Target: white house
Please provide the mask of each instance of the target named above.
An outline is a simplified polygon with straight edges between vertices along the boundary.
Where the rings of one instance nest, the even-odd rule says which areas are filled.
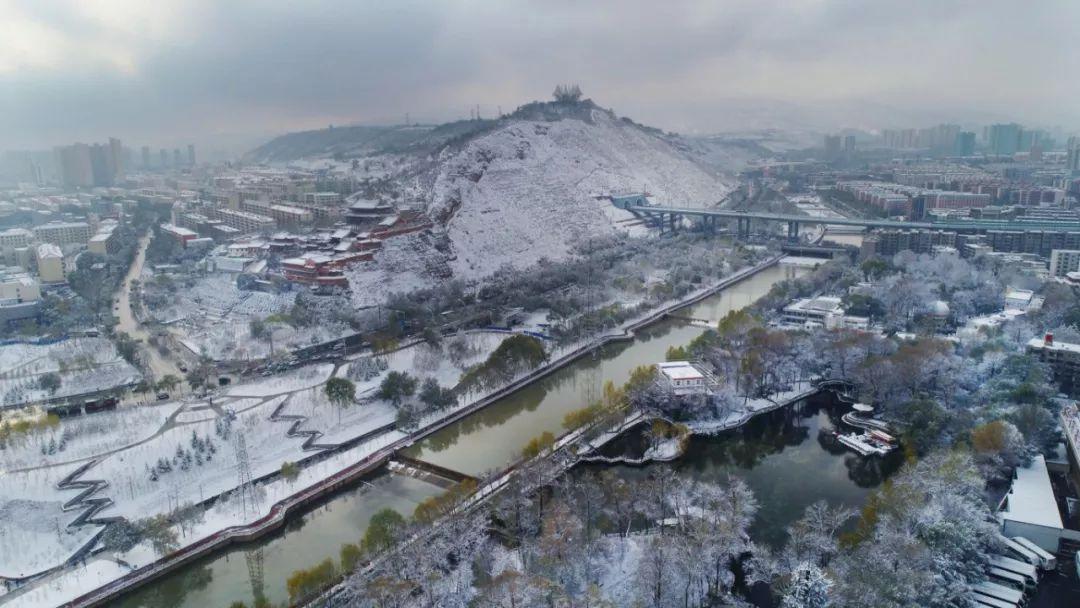
[[[1042,304],[1042,299],[1035,296],[1034,292],[1030,290],[1008,287],[1005,293],[1005,309],[1031,311],[1040,309]]]
[[[706,375],[688,361],[672,361],[658,364],[660,374],[659,379],[660,383],[672,393],[677,396],[700,394],[706,394],[709,389]]]
[[[813,298],[798,299],[783,308],[783,321],[791,325],[811,327],[823,327],[829,329],[845,328],[866,330],[869,326],[869,319],[865,317],[847,316],[841,302],[841,298],[830,296],[820,296]]]

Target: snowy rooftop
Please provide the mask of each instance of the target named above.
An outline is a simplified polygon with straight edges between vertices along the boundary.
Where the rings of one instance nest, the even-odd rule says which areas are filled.
[[[786,309],[814,311],[826,313],[835,313],[842,314],[843,310],[841,306],[841,298],[828,296],[820,296],[815,298],[810,298],[799,300],[789,305]]]
[[[1060,529],[1064,528],[1052,488],[1044,457],[1040,455],[1034,458],[1030,466],[1023,468],[1019,468],[1007,501],[1007,507],[1000,513],[1005,519],[1013,521]]]
[[[981,316],[973,317],[968,320],[967,325],[973,328],[986,327],[996,327],[1009,320],[1026,314],[1024,310],[1007,309],[999,312]]]
[[[1034,295],[1034,292],[1030,290],[1020,289],[1010,287],[1006,291],[1005,298],[1009,300],[1014,300],[1026,302],[1030,301]]]
[[[1033,338],[1027,343],[1030,348],[1040,349],[1044,348],[1054,350],[1074,352],[1080,352],[1080,344],[1075,344],[1057,341],[1055,340],[1050,344],[1046,344],[1044,338]]]
[[[38,246],[37,252],[38,258],[62,258],[63,256],[61,249],[57,245],[49,243],[43,243]]]
[[[174,225],[175,224],[162,224],[161,229],[167,232],[180,236],[197,236],[197,233],[189,229]]]
[[[81,228],[88,227],[88,224],[85,222],[50,222],[38,227],[41,228]]]
[[[659,364],[660,371],[666,376],[673,380],[680,380],[703,379],[702,373],[688,361],[673,361]]]
[[[357,210],[364,210],[387,209],[392,206],[388,203],[373,199],[355,199],[351,201],[350,208]]]

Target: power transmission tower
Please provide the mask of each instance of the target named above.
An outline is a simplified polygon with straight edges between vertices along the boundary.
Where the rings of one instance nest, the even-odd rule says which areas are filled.
[[[247,517],[248,505],[250,504],[253,511],[257,508],[256,502],[257,498],[255,494],[249,456],[246,445],[246,440],[242,430],[238,430],[235,434],[234,445],[237,462],[238,486],[244,516]]]

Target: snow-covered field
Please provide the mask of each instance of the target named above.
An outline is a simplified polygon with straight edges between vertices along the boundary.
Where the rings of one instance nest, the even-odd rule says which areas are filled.
[[[59,492],[55,484],[80,465],[70,465],[21,473],[0,475],[0,576],[16,578],[32,575],[56,566],[93,538],[100,528],[96,526],[67,527],[75,513],[62,511],[63,503],[75,496],[75,492]]]
[[[114,503],[99,516],[122,516],[132,521],[170,512],[212,497],[233,492],[239,485],[237,440],[242,434],[253,479],[279,471],[283,462],[296,462],[312,454],[301,449],[304,437],[286,437],[293,420],[270,421],[271,412],[284,403],[281,414],[308,416],[301,428],[323,432],[319,444],[339,444],[395,421],[396,409],[388,403],[370,398],[343,408],[330,403],[321,387],[335,370],[330,363],[297,368],[284,374],[240,383],[210,401],[173,402],[61,420],[59,427],[38,432],[0,453],[5,469],[45,466],[104,455],[81,479],[105,481],[109,485],[95,496],[112,498]],[[67,527],[80,511],[61,512],[61,505],[78,491],[56,491],[57,481],[80,465],[73,463],[0,476],[0,575],[25,575],[59,565],[99,530],[97,526]],[[446,388],[456,385],[463,370],[485,359],[508,334],[493,332],[474,332],[446,339],[439,349],[420,343],[380,357],[386,363],[375,374],[357,379],[358,396],[370,396],[389,370],[406,371],[420,379],[434,378]],[[393,430],[311,467],[302,468],[297,481],[278,480],[261,487],[260,508],[268,509],[271,504],[403,436]],[[235,497],[218,501],[210,511],[184,525],[182,537],[187,543],[226,526],[254,520],[258,515]],[[65,449],[43,454],[41,448],[65,436]],[[338,371],[342,375],[362,357],[355,357]],[[9,550],[24,545],[33,546],[33,553]],[[229,421],[218,412],[235,412],[235,420]]]
[[[19,405],[53,397],[62,397],[109,389],[137,382],[140,376],[138,371],[120,357],[113,343],[108,338],[80,337],[46,345],[15,344],[0,346],[0,398],[5,406]],[[60,378],[60,386],[54,393],[39,387],[40,378],[47,373],[56,373]]]
[[[113,561],[102,559],[97,559],[64,572],[55,578],[20,595],[3,604],[7,608],[36,608],[61,605],[74,599],[126,574],[128,569]],[[0,596],[1,603],[4,596]]]
[[[123,447],[147,438],[163,426],[168,416],[177,408],[175,403],[160,405],[152,405],[120,409],[96,414],[63,419],[58,426],[40,429],[21,437],[15,436],[9,439],[6,448],[0,451],[0,470],[5,471],[74,461],[84,459]]]

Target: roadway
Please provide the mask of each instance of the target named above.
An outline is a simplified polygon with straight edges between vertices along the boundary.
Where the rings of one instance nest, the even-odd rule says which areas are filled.
[[[146,252],[151,237],[149,232],[139,239],[137,253],[114,300],[114,312],[117,319],[116,331],[125,333],[135,339],[138,344],[142,359],[152,378],[147,380],[159,380],[166,375],[172,375],[180,379],[182,388],[185,375],[174,360],[162,354],[149,343],[150,334],[136,318],[132,305],[132,285],[140,276],[145,263]]]
[[[727,219],[751,219],[814,225],[847,226],[855,226],[869,228],[915,229],[969,231],[998,230],[1019,230],[1080,231],[1080,221],[1038,222],[1033,221],[985,220],[924,222],[838,217],[829,217],[713,209],[634,205],[629,205],[623,208],[632,213],[644,215],[673,215],[722,218]]]

